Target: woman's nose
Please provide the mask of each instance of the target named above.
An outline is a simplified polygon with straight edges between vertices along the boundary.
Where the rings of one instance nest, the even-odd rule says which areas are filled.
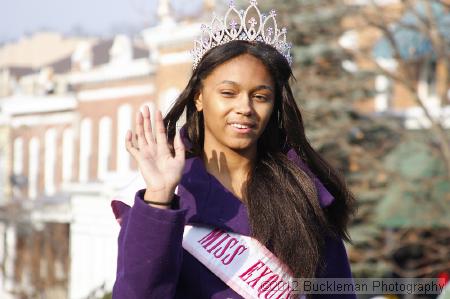
[[[237,111],[242,114],[247,115],[251,114],[251,113],[253,109],[250,97],[248,95],[244,95],[240,97],[239,97],[237,105]]]

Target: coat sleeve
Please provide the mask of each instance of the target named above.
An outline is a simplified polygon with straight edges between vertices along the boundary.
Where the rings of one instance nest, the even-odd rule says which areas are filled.
[[[186,209],[161,209],[149,206],[142,200],[146,189],[142,189],[136,193],[134,204],[131,208],[122,202],[116,200],[111,203],[113,211],[121,227],[118,239],[118,250],[116,280],[113,289],[112,295],[113,299],[173,298],[175,293],[181,267],[183,254],[182,239],[184,230]],[[175,195],[175,199],[179,200],[179,196]]]
[[[324,253],[322,256],[323,263],[323,267],[318,270],[316,276],[318,278],[326,279],[330,279],[330,283],[335,278],[346,278],[353,284],[353,279],[347,253],[344,244],[343,240],[341,238],[327,237],[326,240]],[[350,294],[330,294],[312,295],[313,298],[342,299],[357,299],[355,292],[350,292]],[[348,280],[344,281],[348,282]]]

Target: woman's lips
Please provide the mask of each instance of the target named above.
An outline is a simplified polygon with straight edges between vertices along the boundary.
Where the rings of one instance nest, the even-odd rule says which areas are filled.
[[[233,124],[228,124],[235,132],[243,134],[249,133],[253,130],[254,126],[249,127],[245,128],[239,128],[235,126],[231,125]]]

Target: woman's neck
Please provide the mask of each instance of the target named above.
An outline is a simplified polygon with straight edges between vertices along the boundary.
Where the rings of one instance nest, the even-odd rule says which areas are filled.
[[[203,160],[207,171],[215,177],[227,188],[236,195],[239,199],[243,199],[245,184],[248,173],[252,168],[256,159],[256,148],[254,149],[249,148],[244,152],[238,152],[232,149],[220,150],[204,147]]]

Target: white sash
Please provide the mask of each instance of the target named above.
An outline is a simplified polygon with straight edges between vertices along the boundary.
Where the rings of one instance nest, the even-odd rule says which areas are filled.
[[[232,289],[243,297],[247,299],[251,298],[282,299],[294,298],[293,291],[293,279],[292,274],[288,268],[260,242],[253,238],[235,233],[209,227],[186,225],[184,231],[182,246],[186,250],[228,285]]]

